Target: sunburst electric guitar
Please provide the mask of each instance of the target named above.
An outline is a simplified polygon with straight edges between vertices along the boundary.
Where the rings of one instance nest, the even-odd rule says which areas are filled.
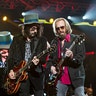
[[[6,79],[5,81],[4,86],[4,87],[9,95],[16,93],[20,87],[21,84],[24,79],[25,81],[28,77],[28,75],[26,71],[28,67],[34,65],[32,62],[32,60],[30,60],[27,64],[25,61],[21,61],[19,65],[13,68],[13,69],[15,73],[16,79],[10,79],[8,75]],[[54,45],[51,46],[51,47],[43,51],[39,54],[38,53],[37,58],[39,58],[46,54],[47,54],[54,51],[56,46]]]

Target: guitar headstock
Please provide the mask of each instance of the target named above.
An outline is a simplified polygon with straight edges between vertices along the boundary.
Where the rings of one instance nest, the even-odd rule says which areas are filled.
[[[56,44],[51,45],[47,50],[49,52],[47,53],[55,51],[56,47]]]
[[[83,33],[84,34],[77,35],[75,39],[75,43],[79,44],[79,45],[85,41],[85,34]]]

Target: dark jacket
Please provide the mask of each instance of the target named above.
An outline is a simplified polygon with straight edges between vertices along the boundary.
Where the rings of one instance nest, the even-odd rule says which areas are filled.
[[[81,45],[77,44],[75,44],[75,45],[72,49],[74,55],[73,59],[65,58],[63,65],[64,66],[68,66],[68,69],[71,81],[74,87],[76,87],[84,85],[85,75],[84,66],[83,65],[83,61],[85,57],[85,48],[84,43],[79,44]],[[58,53],[57,49],[59,48],[56,48],[56,51],[50,55],[49,60],[47,64],[47,68],[50,68],[51,65],[57,66],[55,65],[59,63],[57,62],[61,59],[58,59]],[[71,34],[71,42],[65,42],[64,45],[64,50],[65,52],[65,48],[69,48],[72,43],[73,39],[74,41],[75,35]],[[58,42],[58,38],[54,38],[56,39],[52,40],[52,44],[54,44],[55,42],[56,46]]]
[[[9,71],[9,70],[13,69],[14,66],[18,66],[23,59],[24,61],[25,55],[25,46],[26,40],[22,35],[18,35],[14,37],[13,40],[13,41],[10,47],[9,54],[7,61],[8,65],[8,73]],[[36,38],[31,40],[31,45],[30,43],[31,47],[31,51],[33,55],[34,45],[35,47],[34,42],[36,40],[37,40],[37,44],[34,55],[32,57],[35,55],[36,56],[41,52],[47,48],[47,41],[45,37],[38,37],[38,39],[36,39]],[[40,63],[36,66],[35,70],[38,72],[42,72],[43,70],[42,63],[43,65],[46,61],[46,55],[42,56],[40,59]]]

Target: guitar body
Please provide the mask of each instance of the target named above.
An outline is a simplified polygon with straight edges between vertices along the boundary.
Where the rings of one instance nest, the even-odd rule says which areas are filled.
[[[61,77],[62,75],[63,67],[61,65],[61,60],[62,62],[61,58],[59,61],[58,59],[58,62],[56,66],[56,68],[57,74],[51,74],[52,76],[51,77],[53,78],[48,80],[48,84],[50,84],[56,86],[57,82]]]
[[[10,95],[17,92],[21,84],[22,83],[18,82],[16,84],[16,80],[13,80],[8,78],[7,81],[7,89],[6,90],[8,95]]]
[[[62,75],[63,68],[64,67],[60,66],[58,68],[59,71],[57,71],[57,74],[55,78],[54,83],[56,85],[58,80],[60,79]],[[57,67],[56,68],[57,70]]]
[[[15,78],[17,79],[11,79],[7,76],[6,82],[4,87],[6,87],[7,92],[9,95],[17,92],[21,84],[21,81],[26,80],[28,77],[27,73],[25,71],[21,71],[23,72],[18,76],[18,70],[19,70],[25,66],[26,64],[26,62],[25,61],[21,61],[21,62],[18,66],[13,68],[14,72],[15,72],[17,77]]]

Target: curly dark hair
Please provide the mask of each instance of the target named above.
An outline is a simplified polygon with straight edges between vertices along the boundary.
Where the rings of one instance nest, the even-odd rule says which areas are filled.
[[[24,37],[29,37],[29,29],[33,26],[37,26],[37,37],[41,37],[43,33],[43,28],[44,30],[43,24],[35,23],[31,23],[33,24],[28,24],[21,26],[25,28],[22,28],[22,33]]]

